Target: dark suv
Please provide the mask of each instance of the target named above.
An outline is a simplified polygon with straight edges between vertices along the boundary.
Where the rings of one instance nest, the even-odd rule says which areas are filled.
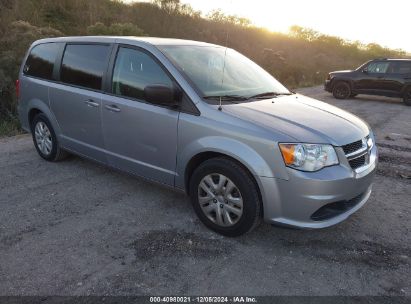
[[[390,97],[398,97],[403,98],[405,104],[411,106],[411,59],[375,59],[364,64],[355,70],[339,71],[329,73],[325,83],[325,90],[333,93],[333,96],[338,99],[345,99],[350,97],[354,97],[358,94],[365,94],[378,95]]]

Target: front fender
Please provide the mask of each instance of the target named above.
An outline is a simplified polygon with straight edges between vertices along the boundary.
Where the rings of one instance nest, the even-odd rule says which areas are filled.
[[[354,83],[353,79],[347,77],[339,76],[335,76],[331,79],[331,83],[330,85],[331,89],[333,89],[335,84],[339,82],[345,82],[349,84],[351,88],[351,89],[355,89]]]
[[[185,169],[192,158],[201,153],[206,152],[214,152],[226,155],[238,161],[246,167],[254,176],[275,177],[272,169],[269,165],[260,155],[260,154],[249,146],[237,140],[221,136],[208,136],[206,137],[200,138],[183,147],[179,152],[177,156],[177,166],[176,187],[185,188]]]

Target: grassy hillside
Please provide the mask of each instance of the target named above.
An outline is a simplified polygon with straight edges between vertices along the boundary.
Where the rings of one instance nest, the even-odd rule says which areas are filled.
[[[247,19],[224,15],[219,11],[215,11],[204,17],[189,6],[183,5],[177,0],[156,0],[151,3],[143,3],[125,4],[121,1],[101,0],[0,0],[0,133],[10,133],[16,126],[16,108],[14,84],[22,57],[32,41],[44,37],[71,35],[125,35],[169,37],[198,40],[225,45],[228,37],[228,45],[253,59],[289,87],[305,86],[322,83],[326,73],[332,70],[353,68],[370,59],[378,57],[403,57],[407,54],[400,50],[391,50],[375,44],[364,45],[358,42],[349,42],[339,38],[320,34],[312,30],[296,26],[291,29],[289,35],[282,34],[255,27]]]

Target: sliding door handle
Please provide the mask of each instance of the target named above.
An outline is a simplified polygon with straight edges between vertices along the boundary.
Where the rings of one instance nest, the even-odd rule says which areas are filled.
[[[119,112],[121,111],[120,108],[119,108],[115,105],[106,105],[105,108],[110,111],[115,112]]]
[[[91,107],[98,107],[99,105],[100,104],[96,102],[91,99],[87,99],[89,100],[85,100],[84,103]]]

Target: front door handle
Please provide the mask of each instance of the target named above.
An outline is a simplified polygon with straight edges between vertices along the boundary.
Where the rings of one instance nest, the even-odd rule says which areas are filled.
[[[105,108],[110,111],[115,112],[119,112],[121,111],[120,108],[119,108],[115,105],[106,105]]]
[[[89,100],[85,100],[84,103],[91,107],[98,107],[99,105],[100,104],[96,102],[91,99],[87,99]]]

